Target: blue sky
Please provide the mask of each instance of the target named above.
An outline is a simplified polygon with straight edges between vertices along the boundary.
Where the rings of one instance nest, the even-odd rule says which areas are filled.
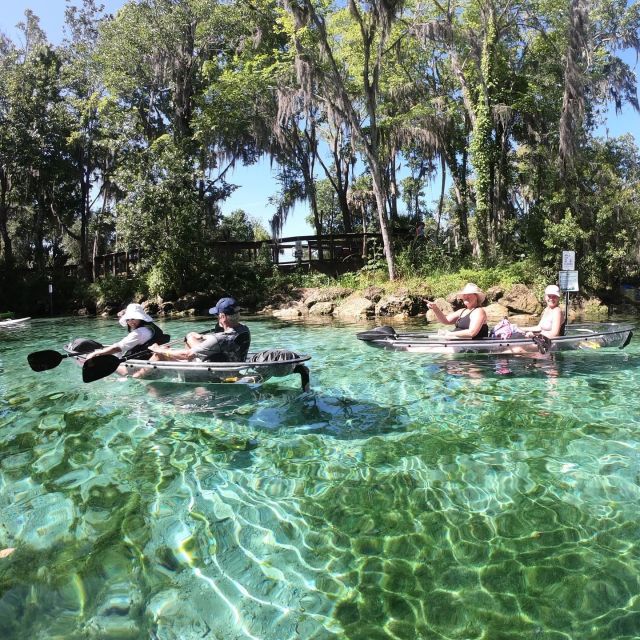
[[[237,167],[226,179],[240,186],[223,205],[223,212],[228,213],[236,209],[243,209],[253,217],[258,218],[268,229],[268,221],[274,213],[273,207],[268,204],[268,199],[277,192],[278,186],[268,159],[248,167]],[[60,42],[63,36],[64,12],[68,3],[64,0],[5,0],[0,13],[0,30],[16,41],[19,35],[14,26],[24,18],[24,12],[28,7],[39,17],[41,26],[51,41],[55,43]],[[609,112],[606,126],[600,135],[614,137],[630,132],[640,144],[640,116],[627,106],[621,115],[616,115],[612,108]],[[313,233],[312,229],[304,222],[307,212],[306,206],[300,204],[292,213],[284,229],[283,236],[302,235]],[[107,12],[115,12],[124,4],[125,0],[101,0]],[[634,54],[628,53],[623,57],[637,73],[639,66]],[[436,200],[439,185],[435,183],[431,185],[432,191],[431,199],[427,189],[427,200]],[[79,0],[71,4],[81,4]]]

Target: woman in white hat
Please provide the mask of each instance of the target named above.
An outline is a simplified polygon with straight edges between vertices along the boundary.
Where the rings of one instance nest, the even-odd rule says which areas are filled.
[[[127,357],[135,354],[142,358],[150,357],[148,347],[155,343],[164,344],[170,339],[161,329],[154,324],[152,319],[144,310],[142,304],[130,303],[119,317],[119,324],[129,330],[127,336],[115,343],[94,351],[86,356],[87,360],[102,355],[115,355],[119,357]]]
[[[463,289],[456,294],[463,302],[464,308],[445,315],[435,302],[427,302],[428,309],[433,310],[439,322],[446,324],[454,324],[455,328],[451,331],[444,332],[445,337],[460,339],[479,339],[488,337],[489,332],[486,313],[485,309],[481,306],[487,296],[475,283],[467,283]]]
[[[565,319],[564,314],[560,306],[560,288],[556,285],[550,285],[546,287],[544,298],[547,305],[543,312],[538,324],[532,327],[527,328],[526,337],[532,337],[536,334],[540,334],[549,338],[553,338],[564,334]]]

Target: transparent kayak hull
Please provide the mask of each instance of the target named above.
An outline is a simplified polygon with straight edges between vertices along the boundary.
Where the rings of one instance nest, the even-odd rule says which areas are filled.
[[[309,384],[309,372],[304,363],[311,359],[310,355],[292,354],[287,360],[258,362],[250,360],[259,354],[249,353],[245,362],[206,362],[184,361],[155,361],[139,359],[126,359],[121,364],[129,376],[144,371],[141,379],[156,380],[160,379],[175,382],[191,382],[203,384],[240,384],[259,385],[274,377],[283,377],[295,374],[300,374],[303,388]],[[85,361],[84,355],[71,353],[76,362],[82,366]]]
[[[26,318],[12,319],[4,320],[0,320],[0,329],[4,328],[8,328],[20,326],[25,323],[31,319],[30,317],[24,317]]]
[[[530,338],[463,340],[446,338],[424,332],[408,333],[396,333],[389,327],[382,327],[357,334],[358,338],[371,346],[390,350],[414,353],[435,354],[520,354],[582,350],[594,350],[614,347],[625,348],[633,336],[634,325],[626,323],[579,323],[566,326],[566,336],[551,338],[543,349],[539,343]],[[385,334],[384,329],[392,330]]]

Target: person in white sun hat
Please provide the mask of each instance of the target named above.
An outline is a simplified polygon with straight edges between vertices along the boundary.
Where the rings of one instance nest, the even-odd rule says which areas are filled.
[[[439,322],[446,324],[454,324],[455,328],[451,331],[446,331],[442,333],[446,338],[465,339],[476,339],[487,338],[489,334],[486,312],[482,305],[486,297],[485,293],[474,283],[467,283],[461,291],[457,292],[457,297],[461,299],[464,304],[463,308],[446,315],[443,312],[435,302],[428,301],[427,305],[429,309],[433,310]]]
[[[137,303],[130,303],[118,319],[120,325],[127,328],[128,333],[122,340],[94,351],[87,355],[87,360],[102,355],[114,355],[120,358],[135,355],[141,358],[147,358],[150,354],[148,347],[155,343],[165,344],[170,339],[160,328],[153,323],[153,319],[146,313],[142,305]],[[119,374],[126,371],[122,371],[118,370]]]
[[[536,334],[540,334],[548,338],[553,338],[559,336],[564,335],[565,319],[564,314],[560,306],[560,288],[556,285],[549,285],[545,288],[544,299],[547,305],[543,312],[538,324],[532,327],[527,327],[525,337],[532,337]]]

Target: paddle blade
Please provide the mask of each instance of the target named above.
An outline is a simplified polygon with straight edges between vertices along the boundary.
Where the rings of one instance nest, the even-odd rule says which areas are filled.
[[[101,355],[89,359],[84,362],[82,372],[82,378],[84,383],[89,383],[107,376],[115,372],[122,361],[121,359],[111,355]]]
[[[63,359],[68,356],[53,350],[44,350],[31,353],[27,356],[28,363],[33,371],[39,372],[51,369],[57,367]]]
[[[367,341],[371,341],[376,340],[387,338],[396,338],[397,336],[396,332],[394,328],[390,326],[381,326],[374,329],[362,332],[357,333],[356,336],[359,340]]]

